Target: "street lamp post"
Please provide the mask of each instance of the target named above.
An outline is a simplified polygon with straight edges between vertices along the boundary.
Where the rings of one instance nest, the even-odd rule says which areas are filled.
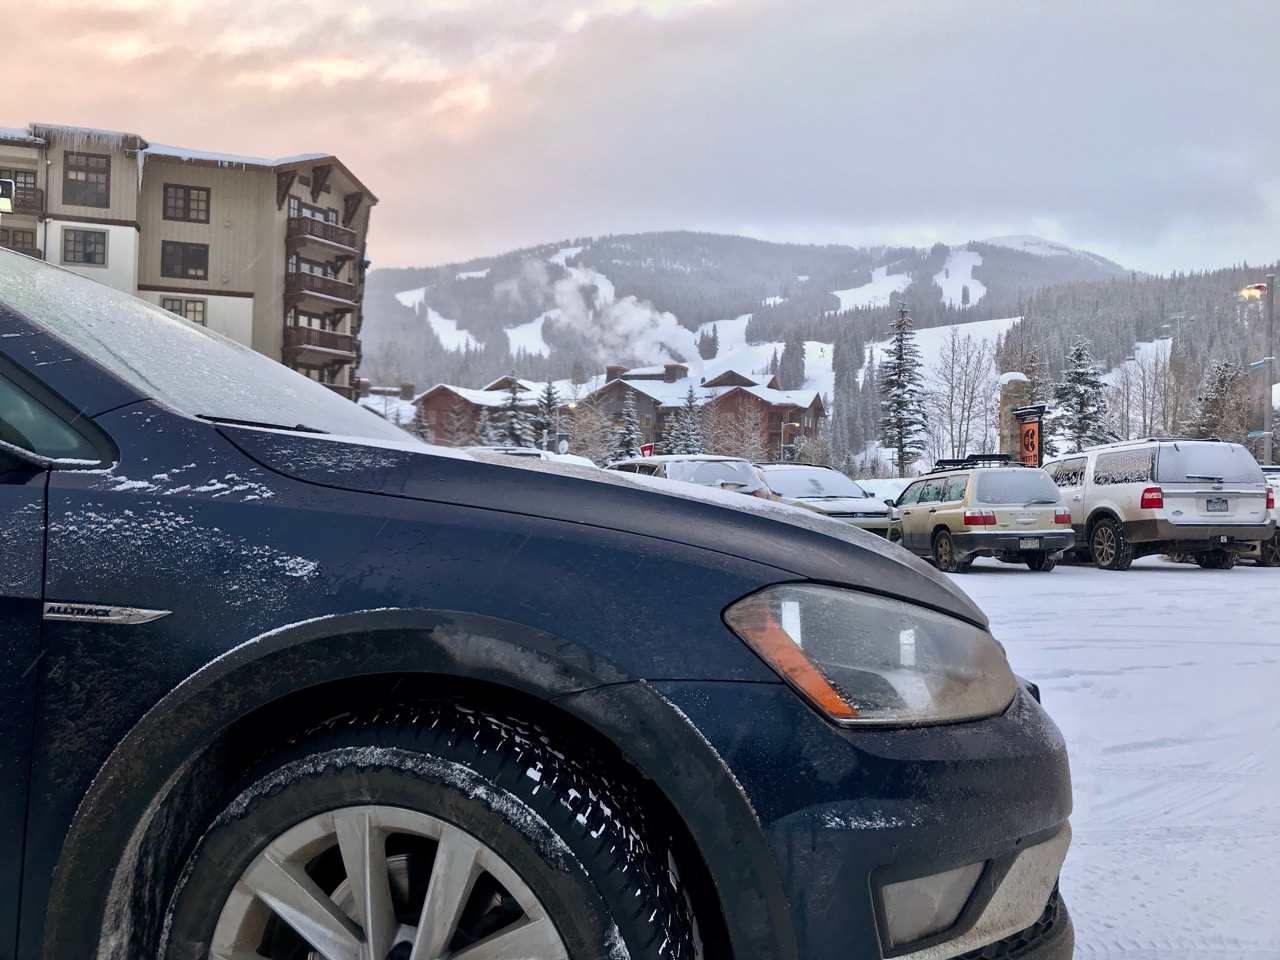
[[[1276,275],[1273,273],[1266,276],[1267,292],[1267,312],[1266,349],[1264,359],[1264,388],[1265,392],[1263,407],[1263,456],[1265,463],[1269,465],[1273,463],[1273,400],[1275,377],[1275,319],[1274,314],[1275,280]]]

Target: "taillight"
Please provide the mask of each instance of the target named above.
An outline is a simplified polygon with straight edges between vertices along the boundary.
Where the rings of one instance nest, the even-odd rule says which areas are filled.
[[[990,510],[966,510],[963,515],[963,523],[967,526],[973,526],[996,525],[996,520],[994,511]]]
[[[1054,520],[1055,524],[1063,525],[1067,525],[1071,524],[1071,515],[1069,509],[1059,507],[1055,511]]]
[[[1140,509],[1159,509],[1163,508],[1163,495],[1161,487],[1148,487],[1142,493],[1140,503]]]
[[[1268,487],[1267,492],[1267,510],[1270,511],[1275,509],[1275,493],[1274,488]]]

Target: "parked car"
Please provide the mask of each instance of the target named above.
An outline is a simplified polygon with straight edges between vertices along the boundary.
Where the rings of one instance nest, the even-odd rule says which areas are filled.
[[[618,472],[658,477],[722,489],[765,499],[774,499],[756,467],[747,459],[698,454],[662,455],[625,459],[607,464],[605,469]]]
[[[902,546],[918,555],[930,557],[939,570],[950,573],[966,570],[978,556],[986,556],[1012,563],[1024,563],[1033,571],[1048,572],[1075,542],[1068,511],[1063,507],[1056,487],[1045,471],[1010,462],[1009,457],[995,455],[955,460],[939,460],[930,474],[910,484],[896,502]]]
[[[589,458],[571,454],[561,454],[536,448],[498,445],[479,445],[463,448],[469,452],[485,454],[493,454],[539,460],[551,463],[562,463],[594,468],[596,464]]]
[[[1276,524],[1277,529],[1268,540],[1244,542],[1239,553],[1240,559],[1248,559],[1261,566],[1274,567],[1280,566],[1280,466],[1272,465],[1262,465],[1261,469],[1268,484],[1268,495],[1267,502],[1269,515]]]
[[[1070,957],[1074,934],[1056,883],[1069,842],[1070,783],[1065,746],[1032,685],[1015,678],[981,611],[943,576],[844,527],[791,508],[672,483],[666,493],[623,473],[491,458],[425,445],[318,384],[182,318],[31,258],[0,251],[0,736],[0,955],[28,960],[363,957],[657,958],[954,955],[987,950],[1046,960]]]
[[[1245,542],[1269,540],[1276,531],[1276,522],[1268,516],[1267,486],[1257,462],[1242,445],[1216,440],[1151,438],[1100,445],[1076,454],[1059,457],[1045,464],[1069,507],[1081,557],[1104,569],[1126,570],[1137,557],[1160,553],[1190,555],[1203,568],[1230,569]]]
[[[757,467],[769,488],[782,502],[801,507],[841,521],[884,537],[889,535],[892,508],[874,497],[841,472],[831,467],[787,462],[783,463],[756,463]]]

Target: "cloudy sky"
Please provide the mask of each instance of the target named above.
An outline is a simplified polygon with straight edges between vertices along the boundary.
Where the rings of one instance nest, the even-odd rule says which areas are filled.
[[[337,153],[379,196],[369,248],[376,266],[430,265],[573,236],[677,228],[712,230],[802,242],[952,243],[1004,233],[1032,233],[1094,250],[1129,266],[1160,272],[1280,258],[1280,18],[1269,0],[1043,0],[254,0],[39,0],[4,6],[0,125],[51,122],[133,131],[155,142],[272,157],[316,150]]]

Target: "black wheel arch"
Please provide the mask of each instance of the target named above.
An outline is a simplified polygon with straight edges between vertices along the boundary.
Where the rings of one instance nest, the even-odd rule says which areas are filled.
[[[313,723],[342,714],[345,704],[398,704],[427,698],[464,698],[507,711],[525,711],[533,722],[555,725],[616,757],[644,782],[689,856],[681,871],[687,877],[711,960],[735,956],[794,958],[795,948],[785,896],[758,819],[720,758],[684,715],[648,685],[569,641],[514,623],[465,613],[400,609],[341,614],[267,632],[206,665],[154,706],[114,749],[79,806],[54,873],[44,925],[43,955],[64,960],[138,957],[157,940],[169,893],[198,835],[231,780],[268,745],[280,745]],[[103,930],[113,931],[101,952],[97,949]]]
[[[1121,519],[1115,512],[1108,508],[1097,508],[1089,516],[1085,525],[1085,536],[1086,546],[1091,539],[1093,531],[1098,522],[1103,519],[1108,519],[1120,526],[1123,532],[1124,523]]]

